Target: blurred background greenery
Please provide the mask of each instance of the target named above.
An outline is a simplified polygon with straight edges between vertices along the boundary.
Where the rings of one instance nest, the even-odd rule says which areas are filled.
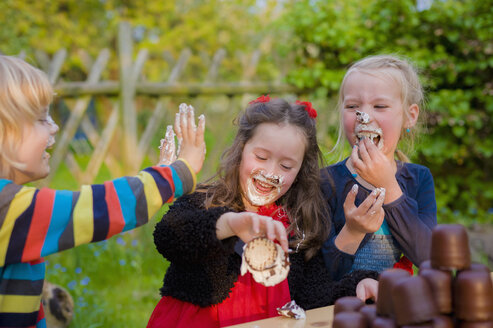
[[[278,81],[299,87],[298,96],[311,100],[319,112],[319,136],[329,164],[341,156],[330,152],[336,141],[338,122],[334,100],[345,69],[353,62],[367,55],[392,53],[408,57],[420,68],[427,95],[422,128],[413,148],[406,150],[412,161],[429,167],[435,180],[439,222],[459,222],[467,225],[493,222],[493,139],[492,135],[493,93],[493,0],[344,0],[213,0],[209,1],[187,0],[142,1],[132,0],[51,0],[29,1],[5,0],[0,3],[0,52],[11,55],[21,55],[35,65],[41,65],[37,50],[52,55],[62,48],[69,52],[58,81],[83,81],[87,76],[87,58],[94,57],[105,47],[113,54],[101,79],[118,80],[117,25],[124,20],[131,23],[135,51],[148,48],[150,54],[143,71],[146,81],[163,81],[173,68],[165,58],[177,58],[182,49],[189,48],[192,53],[182,79],[190,82],[203,81],[212,57],[220,48],[227,52],[217,76],[218,81]],[[167,264],[155,250],[152,240],[152,227],[166,209],[147,226],[102,243],[80,247],[48,258],[48,279],[69,288],[76,302],[76,315],[71,327],[144,327],[159,297],[158,293]],[[220,128],[229,129],[230,122],[246,103],[259,95],[246,95],[234,101],[226,94],[221,96],[172,99],[172,103],[189,102],[209,117],[219,115],[214,108],[225,107]],[[203,180],[214,172],[223,145],[231,139],[231,131],[225,134],[225,140],[214,140],[214,134],[207,131],[208,169],[199,177]],[[80,187],[63,163],[54,175],[50,187],[74,189]],[[95,180],[99,183],[113,176],[104,165]],[[74,143],[72,148],[82,166],[88,161],[86,153],[77,151]],[[139,119],[145,124],[147,100],[141,100]],[[257,60],[254,75],[245,73],[246,62]],[[63,124],[62,105],[56,106],[58,122]],[[144,164],[151,164],[154,158],[146,158]],[[159,136],[152,140],[157,145]]]

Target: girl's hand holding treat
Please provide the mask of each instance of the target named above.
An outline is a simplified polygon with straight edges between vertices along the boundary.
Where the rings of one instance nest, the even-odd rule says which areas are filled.
[[[219,239],[224,239],[235,235],[237,236],[246,243],[257,237],[265,235],[269,240],[278,240],[282,248],[286,252],[288,252],[288,243],[286,230],[281,222],[275,220],[271,217],[248,212],[234,213],[236,212],[229,212],[222,215],[218,220],[216,226],[216,233]]]
[[[363,138],[358,144],[353,147],[350,159],[352,165],[358,175],[367,182],[377,188],[385,188],[386,192],[385,194],[386,198],[384,203],[389,203],[397,199],[402,195],[402,191],[396,180],[395,176],[397,169],[395,160],[387,158],[383,152],[371,141],[367,138]]]
[[[343,206],[346,222],[335,241],[337,247],[343,251],[349,253],[354,253],[358,248],[366,233],[372,233],[379,229],[383,222],[385,214],[382,207],[386,194],[385,189],[381,188],[374,189],[366,199],[357,207],[355,203],[356,196],[359,188],[357,184],[354,184],[350,192],[348,193]]]

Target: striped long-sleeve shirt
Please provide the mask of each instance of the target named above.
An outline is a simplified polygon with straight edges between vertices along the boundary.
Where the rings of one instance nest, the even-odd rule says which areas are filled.
[[[179,160],[168,166],[158,166],[145,169],[134,177],[123,177],[97,185],[84,185],[76,192],[44,188],[40,189],[14,184],[11,180],[0,179],[0,327],[29,327],[44,328],[46,325],[40,300],[45,276],[44,256],[80,245],[103,240],[121,232],[126,231],[147,223],[163,204],[193,190],[195,186],[195,175],[184,161]]]

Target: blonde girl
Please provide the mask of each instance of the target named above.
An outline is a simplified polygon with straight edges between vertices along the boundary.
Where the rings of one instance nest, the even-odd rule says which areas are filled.
[[[339,95],[339,108],[341,115],[341,132],[353,148],[349,157],[322,170],[324,180],[322,187],[332,215],[333,223],[331,235],[324,245],[323,251],[326,264],[333,278],[337,279],[347,272],[356,269],[368,269],[380,271],[395,266],[412,270],[412,264],[418,265],[429,257],[431,229],[437,224],[436,207],[433,178],[428,168],[410,163],[397,148],[402,138],[411,138],[416,127],[423,100],[423,90],[415,69],[408,61],[393,55],[381,55],[364,58],[352,65],[344,76]]]

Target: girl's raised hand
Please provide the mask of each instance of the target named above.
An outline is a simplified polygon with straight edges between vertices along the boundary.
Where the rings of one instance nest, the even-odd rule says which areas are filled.
[[[233,212],[229,212],[222,215],[218,220],[216,224],[216,232],[218,239],[224,239],[236,235],[243,241],[246,243],[255,238],[260,236],[264,236],[273,241],[278,240],[281,246],[286,253],[288,250],[287,232],[284,226],[281,222],[275,220],[268,216],[264,216],[249,212],[243,212],[237,213]]]

